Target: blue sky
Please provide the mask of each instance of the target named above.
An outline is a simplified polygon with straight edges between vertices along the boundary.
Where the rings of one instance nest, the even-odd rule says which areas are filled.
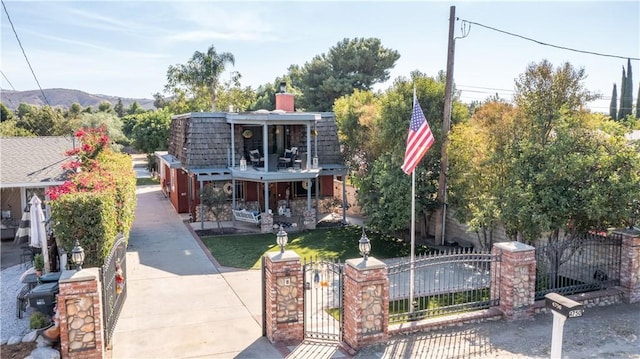
[[[186,62],[196,50],[204,51],[213,43],[219,52],[231,52],[237,63],[230,69],[241,72],[243,85],[256,87],[284,74],[291,64],[302,65],[316,55],[326,52],[343,38],[376,37],[381,39],[383,46],[397,50],[401,56],[391,74],[391,80],[375,89],[386,89],[395,78],[417,70],[433,76],[446,68],[446,59],[449,7],[455,4],[457,17],[560,46],[627,57],[640,57],[640,1],[499,2],[365,1],[338,2],[318,1],[239,1],[231,2],[209,1],[50,1],[42,2],[3,0],[42,88],[68,88],[115,96],[150,98],[153,93],[162,91],[166,81],[166,71],[169,66]],[[620,85],[622,67],[627,60],[583,54],[547,47],[472,25],[467,37],[456,40],[454,79],[463,101],[482,100],[495,93],[507,98],[512,94],[515,79],[524,72],[528,64],[547,59],[557,66],[565,60],[587,72],[586,88],[603,94],[603,99],[590,104],[593,110],[607,113],[613,83]],[[20,50],[3,8],[1,20],[1,70],[16,90],[37,89],[37,85]],[[632,60],[635,99],[640,81],[640,61]],[[3,89],[12,89],[3,76],[0,82]],[[461,21],[456,21],[456,35],[461,36]]]

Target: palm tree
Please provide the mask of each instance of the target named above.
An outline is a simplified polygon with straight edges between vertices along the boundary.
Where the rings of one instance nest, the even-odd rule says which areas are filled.
[[[197,50],[187,63],[169,67],[167,74],[168,83],[165,89],[169,90],[177,87],[181,85],[187,88],[188,91],[195,95],[204,90],[210,93],[212,110],[215,111],[216,94],[216,90],[219,81],[219,77],[224,71],[227,64],[235,65],[235,59],[233,54],[227,52],[221,53],[216,52],[214,45],[211,45],[205,54]]]

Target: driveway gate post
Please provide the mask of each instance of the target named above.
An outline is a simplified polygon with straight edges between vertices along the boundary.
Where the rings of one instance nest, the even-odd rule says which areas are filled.
[[[499,288],[491,290],[498,290],[500,301],[499,307],[506,319],[510,320],[515,319],[524,319],[532,317],[534,313],[534,308],[536,269],[535,248],[519,242],[513,241],[511,242],[502,242],[494,244],[492,253],[501,255],[501,260],[497,265],[492,265],[492,271],[499,271],[498,275],[500,276]],[[491,278],[497,278],[493,272]]]
[[[282,253],[268,253],[265,262],[265,317],[267,338],[272,342],[302,341],[304,335],[303,288],[303,277],[300,257],[294,251],[286,251]]]
[[[87,268],[79,271],[63,271],[59,281],[59,293],[57,299],[57,304],[60,326],[61,356],[65,358],[99,359],[104,357],[102,302],[98,268]]]
[[[350,259],[345,262],[344,283],[344,297],[343,304],[344,326],[343,341],[352,348],[358,350],[366,345],[386,340],[388,335],[389,287],[388,273],[386,264],[370,256],[367,260],[360,259]]]
[[[627,229],[627,230],[619,231],[615,232],[622,235],[621,261],[620,272],[620,285],[623,291],[623,296],[626,303],[634,303],[640,301],[640,231]]]

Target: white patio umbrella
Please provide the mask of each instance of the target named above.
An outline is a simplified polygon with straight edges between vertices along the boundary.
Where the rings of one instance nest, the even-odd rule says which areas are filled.
[[[30,201],[31,206],[30,211],[30,246],[38,248],[42,248],[42,254],[44,258],[45,266],[44,271],[46,273],[50,272],[50,266],[48,253],[47,236],[45,226],[45,217],[42,208],[41,201],[35,194]]]

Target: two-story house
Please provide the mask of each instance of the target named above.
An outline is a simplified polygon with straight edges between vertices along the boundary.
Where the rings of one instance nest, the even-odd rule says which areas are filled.
[[[254,221],[261,226],[263,232],[273,231],[274,217],[291,218],[287,221],[309,229],[315,228],[318,211],[322,211],[323,202],[334,202],[334,179],[346,177],[347,171],[339,146],[337,128],[334,113],[294,112],[294,95],[282,92],[276,95],[276,107],[274,111],[261,110],[243,113],[225,112],[200,112],[177,115],[172,118],[168,152],[156,154],[160,164],[159,168],[162,190],[178,213],[189,213],[194,221],[204,221],[213,220],[200,205],[200,189],[210,182],[228,194],[228,210],[223,216],[222,220]]]

